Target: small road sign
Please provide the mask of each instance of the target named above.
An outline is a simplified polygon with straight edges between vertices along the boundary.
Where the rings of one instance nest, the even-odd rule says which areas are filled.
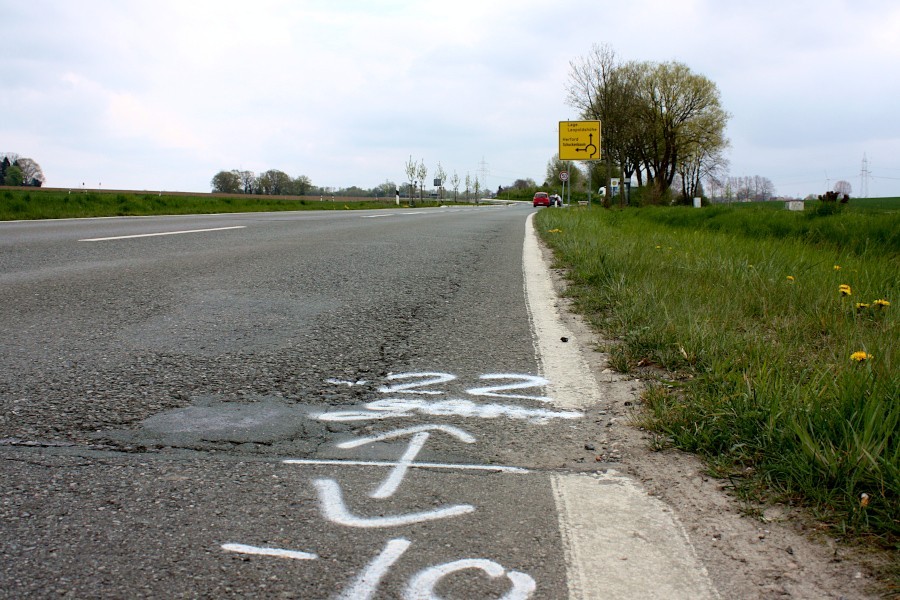
[[[568,180],[568,172],[566,171],[561,171],[559,175],[559,179],[564,182]]]
[[[559,160],[599,160],[601,156],[601,121],[559,121]]]

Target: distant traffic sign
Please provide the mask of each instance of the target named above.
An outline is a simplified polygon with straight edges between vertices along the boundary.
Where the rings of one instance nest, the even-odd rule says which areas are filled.
[[[568,180],[568,172],[566,171],[561,171],[559,174],[559,179],[564,182]]]
[[[601,121],[559,121],[559,160],[599,160],[601,156]]]

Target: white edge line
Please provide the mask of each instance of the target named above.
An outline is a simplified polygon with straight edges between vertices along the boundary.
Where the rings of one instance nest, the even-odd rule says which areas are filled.
[[[107,237],[98,238],[80,239],[79,242],[92,242],[139,238],[159,236],[175,235],[193,233],[211,232],[246,228],[246,226],[228,226],[230,227],[211,228],[207,229],[187,230],[141,234]]]
[[[469,470],[477,470],[519,474],[524,474],[529,473],[529,470],[524,468],[499,465],[479,465],[457,464],[435,463],[413,463],[407,465],[412,468],[425,468]],[[281,461],[285,464],[322,465],[363,466],[392,467],[397,466],[397,462],[385,461],[364,461],[329,459],[288,459]]]

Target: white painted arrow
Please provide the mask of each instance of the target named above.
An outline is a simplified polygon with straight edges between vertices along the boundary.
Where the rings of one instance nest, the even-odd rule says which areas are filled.
[[[388,476],[376,490],[368,495],[372,498],[382,499],[389,497],[395,493],[413,462],[430,436],[429,431],[441,431],[456,438],[465,443],[473,443],[477,440],[464,430],[453,426],[445,425],[422,425],[390,431],[380,435],[356,439],[340,443],[338,447],[343,449],[354,448],[373,443],[406,436],[412,434],[413,436],[406,450]]]

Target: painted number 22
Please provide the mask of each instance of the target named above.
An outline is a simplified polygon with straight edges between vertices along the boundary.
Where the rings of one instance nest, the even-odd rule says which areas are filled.
[[[549,380],[539,376],[518,374],[488,374],[479,376],[481,380],[494,381],[510,381],[503,384],[470,388],[465,390],[467,394],[474,396],[533,400],[543,402],[552,402],[551,398],[541,395],[532,395],[507,393],[512,391],[543,387],[549,384]],[[454,381],[458,378],[452,374],[436,372],[393,373],[386,378],[389,383],[378,388],[379,393],[388,394],[441,395],[446,392],[433,387]]]

